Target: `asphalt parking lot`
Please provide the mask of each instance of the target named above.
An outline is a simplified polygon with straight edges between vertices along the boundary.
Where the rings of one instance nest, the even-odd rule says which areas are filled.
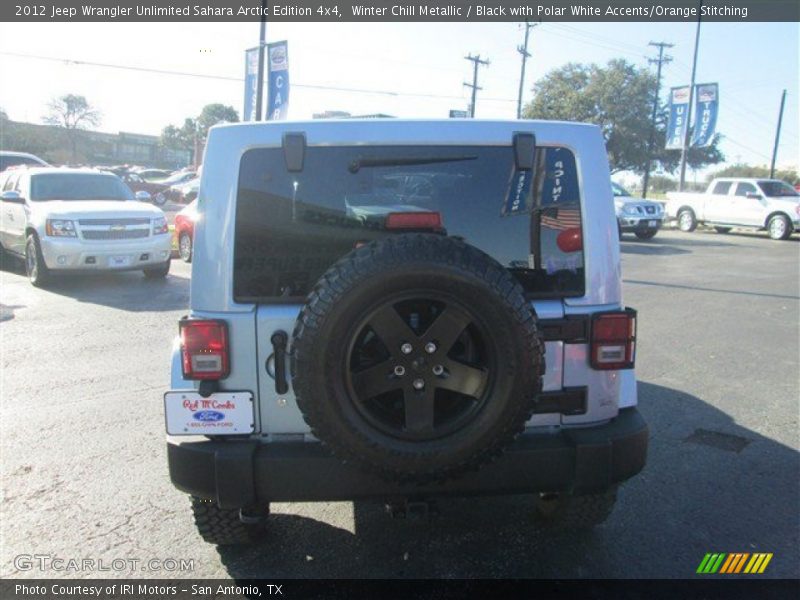
[[[641,410],[651,426],[650,458],[644,472],[621,489],[616,511],[606,524],[587,535],[540,530],[532,522],[530,497],[441,500],[439,516],[429,521],[392,521],[380,506],[367,503],[274,504],[269,540],[255,548],[220,551],[203,543],[194,531],[187,500],[172,487],[167,477],[161,397],[169,382],[169,353],[178,318],[188,310],[190,267],[176,260],[167,281],[147,281],[138,273],[64,279],[46,291],[32,288],[18,269],[0,272],[0,347],[2,351],[0,438],[2,497],[0,504],[0,576],[31,577],[165,576],[228,577],[535,577],[540,578],[691,577],[706,552],[774,552],[765,576],[800,578],[800,444],[798,359],[800,355],[800,238],[777,243],[760,234],[664,231],[647,243],[627,235],[622,244],[625,301],[640,314],[637,368]],[[20,554],[82,559],[192,559],[192,571],[84,572],[25,570],[13,559]]]

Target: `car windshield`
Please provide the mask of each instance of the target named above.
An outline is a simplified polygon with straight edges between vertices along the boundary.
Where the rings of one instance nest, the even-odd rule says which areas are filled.
[[[800,194],[788,184],[782,181],[768,180],[760,181],[757,183],[767,197],[798,197]]]
[[[620,185],[613,182],[611,184],[614,196],[622,196],[629,197],[631,194]]]
[[[88,173],[45,173],[31,176],[31,184],[30,199],[34,201],[59,200],[112,200],[125,201],[134,199],[131,191],[118,177],[111,175]]]

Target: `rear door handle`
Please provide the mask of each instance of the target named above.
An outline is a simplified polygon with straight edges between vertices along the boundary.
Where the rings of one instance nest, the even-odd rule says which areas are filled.
[[[285,394],[289,388],[286,376],[286,352],[288,340],[288,335],[283,331],[277,331],[272,334],[271,339],[274,355],[275,392],[279,394]]]

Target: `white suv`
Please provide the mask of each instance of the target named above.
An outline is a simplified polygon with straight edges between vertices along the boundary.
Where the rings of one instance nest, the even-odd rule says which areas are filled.
[[[167,220],[161,210],[151,205],[137,201],[137,196],[144,200],[146,193],[135,196],[117,176],[91,169],[45,168],[19,168],[4,172],[0,177],[0,241],[3,251],[24,258],[29,279],[36,286],[44,285],[53,273],[62,272],[141,269],[147,278],[164,278],[170,268],[171,242]]]
[[[190,315],[181,320],[173,352],[171,390],[165,394],[169,469],[174,486],[190,495],[197,528],[206,541],[219,544],[249,542],[263,533],[270,502],[392,498],[396,509],[417,508],[417,501],[439,495],[535,493],[531,511],[544,520],[589,527],[605,520],[614,505],[617,485],[639,472],[645,464],[649,431],[638,411],[635,373],[636,312],[622,303],[618,232],[606,153],[600,129],[587,125],[530,121],[388,120],[251,123],[211,128],[199,194],[192,269]]]

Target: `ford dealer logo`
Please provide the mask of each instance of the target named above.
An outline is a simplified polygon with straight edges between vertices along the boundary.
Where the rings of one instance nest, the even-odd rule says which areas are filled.
[[[216,411],[204,410],[205,411],[200,411],[193,415],[193,419],[203,422],[216,422],[220,421],[224,419],[224,414]]]

